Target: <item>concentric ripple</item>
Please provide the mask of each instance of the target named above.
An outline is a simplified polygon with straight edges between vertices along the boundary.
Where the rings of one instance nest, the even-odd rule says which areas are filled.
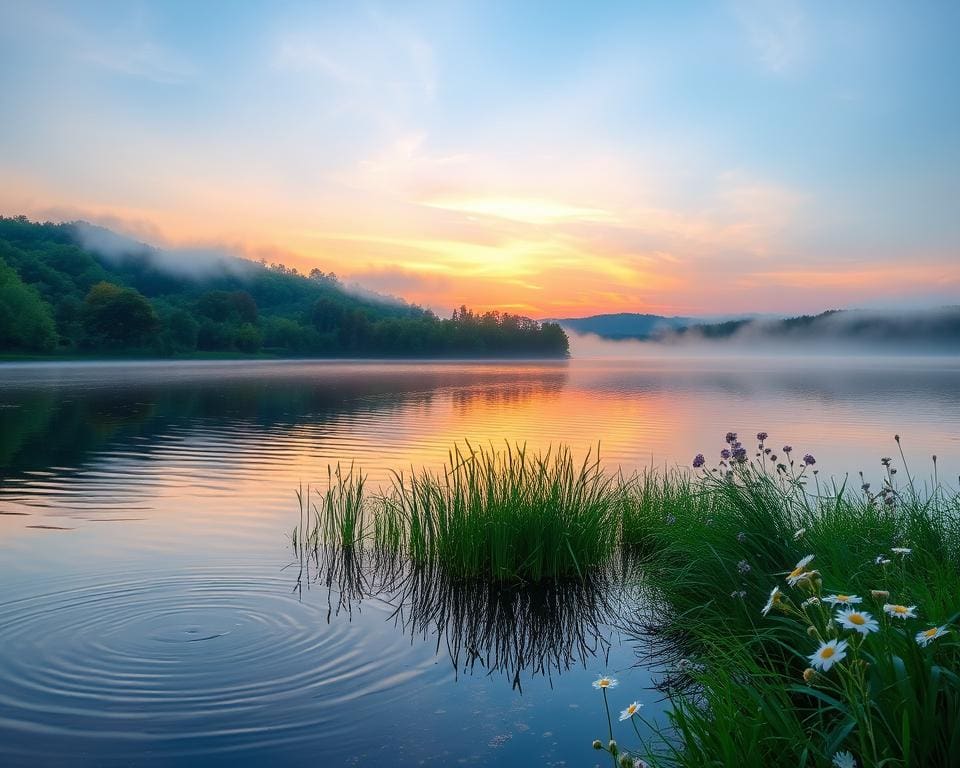
[[[334,738],[342,745],[358,738],[357,725],[369,707],[381,707],[402,695],[403,685],[435,667],[432,652],[412,660],[409,644],[384,625],[384,613],[373,604],[365,619],[327,623],[326,607],[291,594],[291,579],[205,569],[159,575],[99,575],[80,585],[0,603],[0,755],[30,757],[30,765],[66,764],[74,750],[96,749],[97,755],[119,758],[151,752],[167,756],[204,755],[293,745],[305,739]]]

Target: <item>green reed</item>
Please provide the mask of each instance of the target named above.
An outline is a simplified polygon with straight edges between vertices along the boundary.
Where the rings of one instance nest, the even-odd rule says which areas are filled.
[[[311,488],[297,490],[297,496],[300,507],[300,523],[292,537],[294,546],[306,549],[315,549],[321,546],[334,546],[346,549],[362,548],[366,543],[370,533],[370,517],[368,500],[365,491],[366,478],[362,471],[356,470],[352,463],[345,472],[339,463],[334,467],[328,467],[327,487],[318,502],[313,501]]]
[[[531,456],[523,446],[508,446],[502,451],[466,447],[453,449],[443,470],[394,475],[392,489],[382,497],[381,527],[406,533],[406,555],[417,564],[442,566],[453,576],[532,581],[580,574],[608,561],[618,546],[619,530],[617,515],[620,490],[613,479],[604,474],[596,457],[588,456],[579,464],[566,448]]]
[[[368,546],[405,557],[414,564],[442,568],[449,577],[490,579],[496,581],[528,581],[579,576],[610,561],[619,547],[623,485],[603,472],[595,454],[578,463],[566,447],[531,455],[524,446],[507,446],[501,450],[478,448],[468,445],[454,447],[442,469],[394,473],[389,487],[367,494],[363,473],[332,471],[321,503],[314,505],[305,530],[296,535],[307,547],[334,544],[353,547]],[[307,494],[300,493],[301,505],[311,506]]]

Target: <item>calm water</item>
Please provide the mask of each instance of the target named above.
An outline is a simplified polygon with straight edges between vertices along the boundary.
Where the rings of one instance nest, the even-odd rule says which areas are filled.
[[[634,666],[639,649],[609,624],[627,596],[601,587],[572,595],[473,593],[386,577],[368,563],[298,562],[288,539],[297,519],[296,488],[323,479],[328,463],[357,461],[376,484],[393,468],[438,464],[454,441],[524,441],[534,448],[565,441],[581,454],[597,444],[610,467],[687,464],[696,451],[716,456],[725,431],[770,432],[772,443],[815,454],[822,476],[864,470],[876,480],[881,455],[896,455],[892,435],[900,432],[914,473],[929,476],[929,455],[938,453],[942,475],[955,476],[960,464],[960,366],[943,360],[877,361],[815,359],[792,361],[575,361],[555,364],[197,363],[0,366],[0,765],[352,765],[374,758],[392,765],[594,765],[590,741],[604,733],[604,721],[590,682],[599,671],[614,671],[622,679],[614,703],[642,700],[653,719],[660,717],[649,671]]]

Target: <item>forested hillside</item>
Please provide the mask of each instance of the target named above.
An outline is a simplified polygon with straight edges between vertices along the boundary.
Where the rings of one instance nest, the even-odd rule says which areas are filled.
[[[126,354],[170,356],[212,353],[262,353],[309,356],[564,356],[569,352],[567,338],[560,326],[501,312],[474,313],[462,306],[449,320],[405,303],[348,292],[334,274],[315,269],[307,276],[280,264],[269,265],[232,257],[208,258],[201,270],[187,258],[177,269],[158,249],[128,241],[91,225],[39,223],[20,217],[0,217],[0,354]],[[98,240],[111,245],[98,250]]]

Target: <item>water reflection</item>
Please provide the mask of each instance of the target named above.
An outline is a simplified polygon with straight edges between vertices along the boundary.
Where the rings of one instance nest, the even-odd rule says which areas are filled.
[[[257,431],[283,439],[304,422],[318,428],[366,413],[391,414],[428,408],[441,398],[449,397],[458,410],[468,410],[479,404],[496,407],[556,396],[567,381],[566,369],[554,366],[527,368],[519,367],[375,366],[349,365],[281,365],[242,367],[187,364],[179,366],[83,367],[68,370],[34,367],[0,369],[0,468],[7,477],[39,467],[55,466],[76,470],[93,454],[119,451],[150,452],[164,448],[164,439],[179,428],[216,429],[225,433]]]
[[[368,551],[320,546],[301,553],[295,591],[319,587],[326,590],[328,622],[339,616],[349,619],[372,600],[392,608],[387,619],[413,642],[433,643],[437,652],[446,654],[455,674],[499,674],[522,692],[524,678],[539,676],[549,679],[576,666],[586,667],[591,661],[603,665],[614,633],[611,622],[628,605],[624,573],[609,569],[585,574],[584,578],[533,584],[498,584],[485,581],[450,578],[441,568],[415,567],[393,556]]]

